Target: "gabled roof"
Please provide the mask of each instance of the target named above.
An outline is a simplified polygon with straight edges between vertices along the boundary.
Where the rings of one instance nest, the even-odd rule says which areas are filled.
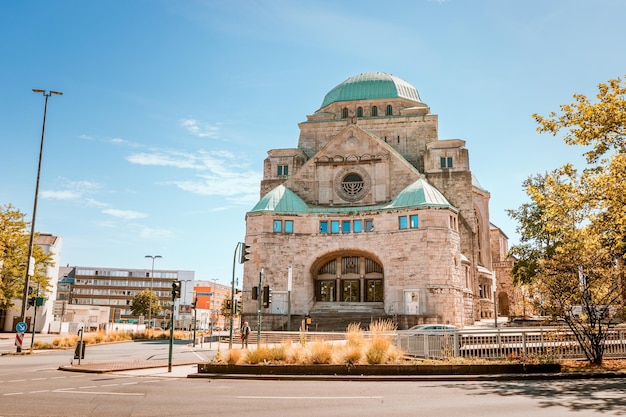
[[[249,213],[257,213],[264,212],[286,214],[335,214],[358,213],[376,211],[388,211],[412,208],[446,208],[456,210],[439,191],[427,182],[424,178],[420,178],[401,192],[389,203],[365,206],[310,206],[294,193],[283,185],[278,186],[264,196]]]

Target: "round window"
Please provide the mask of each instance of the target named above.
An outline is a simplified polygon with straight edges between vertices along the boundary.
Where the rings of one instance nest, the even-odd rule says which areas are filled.
[[[342,185],[343,191],[348,195],[353,197],[359,195],[362,191],[364,187],[364,183],[362,177],[355,173],[350,173],[343,178]]]

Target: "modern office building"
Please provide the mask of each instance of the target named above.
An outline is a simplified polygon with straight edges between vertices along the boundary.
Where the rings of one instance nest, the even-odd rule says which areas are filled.
[[[263,328],[294,328],[306,315],[312,319],[313,328],[339,330],[352,321],[368,322],[373,318],[392,318],[401,329],[419,323],[445,323],[464,326],[494,315],[493,289],[494,271],[490,241],[489,194],[472,172],[466,140],[438,138],[438,118],[422,100],[414,86],[399,77],[381,72],[370,72],[354,76],[334,87],[323,97],[321,107],[299,124],[300,134],[296,148],[269,150],[260,187],[260,200],[246,215],[246,243],[249,247],[249,261],[244,264],[244,318],[256,323],[257,301],[251,298],[253,287],[266,286],[271,287],[272,303],[263,310]]]
[[[177,306],[180,311],[177,320],[191,319],[187,317],[189,309],[182,307],[191,303],[194,283],[194,271],[185,271],[154,269],[154,275],[151,269],[142,269],[74,266],[64,268],[65,273],[60,282],[57,295],[58,300],[65,301],[69,304],[101,306],[109,307],[111,311],[111,321],[128,322],[136,322],[140,318],[133,315],[131,311],[132,300],[139,293],[147,289],[152,289],[159,298],[164,311],[152,317],[156,326],[167,326],[168,312],[171,307],[172,282],[179,279],[182,283],[182,294]],[[148,321],[148,316],[143,318]]]

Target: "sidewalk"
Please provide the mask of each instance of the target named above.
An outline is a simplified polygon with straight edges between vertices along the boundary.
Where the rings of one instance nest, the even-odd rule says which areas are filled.
[[[80,365],[76,359],[74,364],[61,366],[58,369],[65,371],[73,372],[96,373],[102,373],[140,370],[147,371],[158,370],[165,367],[167,373],[168,364],[168,360],[150,360],[138,361],[116,362],[102,362],[98,363],[81,361]],[[172,360],[172,369],[176,368],[180,368],[193,366],[196,373],[198,361],[190,361]]]

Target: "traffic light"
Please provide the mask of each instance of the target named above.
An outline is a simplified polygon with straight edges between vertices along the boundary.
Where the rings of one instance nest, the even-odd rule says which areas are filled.
[[[230,299],[226,299],[225,302],[225,307],[227,310],[231,310],[232,306],[231,301]]]
[[[181,281],[179,280],[177,280],[172,282],[172,300],[177,299],[175,298],[180,298],[181,294]]]
[[[191,305],[192,309],[196,309],[197,305],[197,300],[194,299],[194,301],[192,301]]]
[[[32,297],[28,298],[28,306],[31,307],[35,305],[35,297]]]
[[[242,309],[242,301],[240,299],[236,299],[238,300],[235,300],[235,314],[241,313]]]
[[[258,288],[259,287],[256,286],[252,287],[252,295],[251,295],[253,300],[258,300]]]
[[[249,252],[250,245],[248,245],[244,243],[241,248],[240,255],[240,263],[242,264],[247,261],[249,260],[250,250]]]
[[[264,285],[262,294],[263,300],[263,306],[264,308],[268,308],[271,302],[271,290],[269,286],[265,286]]]

